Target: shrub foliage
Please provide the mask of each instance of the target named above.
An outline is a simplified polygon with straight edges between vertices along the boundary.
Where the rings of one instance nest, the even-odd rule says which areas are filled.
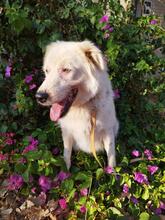
[[[119,2],[114,0],[106,1],[97,1],[85,0],[79,1],[43,0],[33,1],[23,0],[8,1],[2,0],[0,4],[0,25],[1,29],[0,40],[0,142],[0,179],[6,186],[8,190],[15,190],[21,195],[27,196],[30,194],[37,195],[44,191],[48,199],[52,198],[58,201],[61,210],[67,209],[67,219],[83,219],[85,215],[89,219],[125,219],[125,216],[133,216],[140,219],[147,219],[151,216],[162,214],[164,207],[164,186],[165,178],[163,174],[164,152],[164,145],[165,139],[163,123],[165,98],[163,92],[165,88],[164,79],[164,30],[159,24],[159,19],[155,17],[142,17],[138,19],[134,17],[132,7],[126,13]],[[110,167],[106,167],[106,155],[98,155],[104,168],[100,167],[90,156],[82,152],[77,152],[72,156],[73,161],[71,171],[67,172],[62,156],[62,141],[59,129],[49,119],[49,110],[38,106],[34,97],[37,88],[42,81],[42,59],[45,46],[50,42],[58,40],[82,40],[88,39],[94,42],[104,52],[109,68],[109,77],[113,83],[117,113],[120,123],[120,130],[116,145],[118,165],[113,173]],[[157,55],[159,48],[162,52]]]

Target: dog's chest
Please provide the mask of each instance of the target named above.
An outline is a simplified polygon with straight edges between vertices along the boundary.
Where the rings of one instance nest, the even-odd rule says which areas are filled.
[[[65,117],[61,120],[60,121],[61,128],[63,131],[63,129],[73,138],[75,142],[76,148],[80,149],[88,153],[90,153],[91,152],[90,147],[90,142],[91,122],[91,112],[87,109],[80,108],[78,109],[71,109]],[[96,151],[101,149],[102,147],[102,141],[100,138],[98,139],[97,137],[101,137],[99,129],[99,124],[95,129],[95,145]]]

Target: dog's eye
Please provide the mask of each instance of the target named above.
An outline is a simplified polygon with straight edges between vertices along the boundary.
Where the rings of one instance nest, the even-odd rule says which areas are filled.
[[[45,69],[45,73],[48,74],[48,69]]]
[[[65,73],[69,73],[71,70],[72,69],[66,68],[62,68],[62,72]]]

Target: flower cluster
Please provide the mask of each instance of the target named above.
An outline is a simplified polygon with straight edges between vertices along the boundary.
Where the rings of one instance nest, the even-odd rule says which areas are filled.
[[[50,178],[43,175],[41,176],[40,177],[38,181],[39,184],[42,190],[42,191],[46,192],[51,189],[52,182]]]
[[[148,167],[147,168],[151,175],[152,175],[158,170],[158,166],[154,165],[148,165]]]
[[[148,184],[148,179],[146,175],[140,172],[135,172],[134,175],[134,180],[139,183],[142,184]]]
[[[104,170],[106,174],[110,174],[114,172],[114,169],[110,166],[108,166],[104,168]]]
[[[25,83],[29,86],[29,90],[32,90],[36,88],[36,85],[33,81],[33,77],[34,75],[33,74],[29,74],[28,76],[27,74],[24,80]]]
[[[144,155],[148,158],[146,159],[151,160],[153,156],[152,151],[148,149],[147,148],[144,152]]]
[[[5,72],[5,76],[6,78],[10,78],[11,76],[12,68],[11,64],[10,64],[6,66]]]
[[[63,172],[65,171],[60,171],[58,175],[57,176],[57,180],[62,182],[64,180],[70,177],[71,174],[69,173]]]
[[[110,37],[110,33],[112,33],[114,29],[112,28],[114,27],[110,26],[109,21],[109,16],[107,15],[105,15],[101,17],[99,21],[99,23],[103,24],[104,26],[103,25],[102,29],[104,32],[104,39],[108,39]]]
[[[30,136],[29,139],[29,145],[25,147],[22,153],[24,154],[30,151],[33,151],[37,149],[38,144],[38,140],[33,138],[33,137]]]
[[[150,22],[151,25],[156,25],[158,23],[156,19],[152,19]]]
[[[23,180],[22,176],[18,175],[19,174],[15,174],[11,175],[7,181],[8,183],[8,188],[7,186],[8,190],[17,190],[21,188],[23,184],[24,181]]]

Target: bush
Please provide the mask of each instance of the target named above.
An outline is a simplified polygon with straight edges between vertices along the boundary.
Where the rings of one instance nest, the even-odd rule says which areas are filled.
[[[0,66],[1,71],[0,76],[0,118],[1,122],[0,127],[0,178],[9,190],[15,191],[20,195],[28,196],[29,194],[38,195],[45,192],[48,200],[52,198],[57,201],[61,210],[60,215],[67,219],[82,219],[86,212],[88,219],[124,219],[126,215],[141,219],[147,219],[151,216],[162,214],[164,207],[163,185],[164,181],[163,171],[164,155],[164,126],[163,122],[164,112],[164,64],[163,55],[157,56],[155,50],[162,49],[162,55],[164,51],[163,45],[164,41],[163,28],[159,26],[159,19],[155,17],[142,17],[138,19],[134,18],[131,9],[126,12],[118,2],[114,0],[96,3],[89,0],[79,1],[28,1],[0,1],[1,13],[0,57],[1,61]],[[109,76],[113,83],[117,111],[120,124],[120,131],[116,146],[118,165],[113,173],[110,167],[101,168],[89,155],[79,152],[73,155],[73,163],[70,174],[66,169],[62,156],[62,141],[59,130],[49,119],[48,110],[37,105],[34,96],[36,89],[42,81],[42,59],[45,45],[52,41],[61,40],[83,40],[87,38],[94,42],[105,54],[109,68]],[[105,167],[105,155],[99,155],[99,159]],[[67,210],[64,214],[62,209]]]

